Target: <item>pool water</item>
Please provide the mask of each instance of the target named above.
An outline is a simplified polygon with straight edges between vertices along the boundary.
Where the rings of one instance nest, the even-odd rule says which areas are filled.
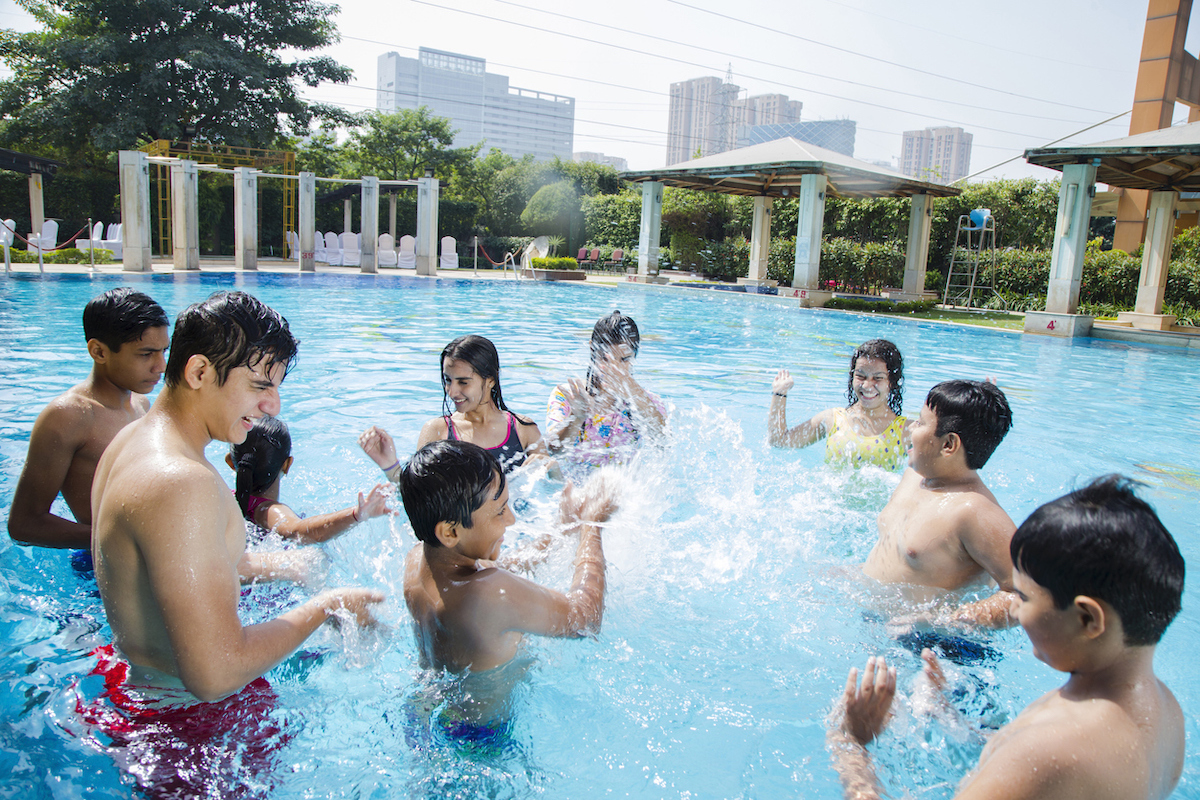
[[[453,337],[474,332],[495,341],[508,405],[541,421],[553,385],[586,369],[587,337],[596,318],[616,308],[635,317],[644,336],[635,374],[672,406],[669,442],[643,451],[627,471],[623,509],[605,535],[609,580],[603,631],[596,640],[531,640],[511,700],[513,723],[490,740],[454,739],[436,723],[449,680],[420,671],[401,595],[402,559],[413,540],[403,516],[373,520],[326,545],[333,584],[358,583],[383,589],[385,633],[324,629],[268,676],[278,697],[268,723],[278,731],[271,760],[255,766],[236,735],[195,757],[213,796],[265,795],[273,797],[840,798],[824,745],[826,718],[851,666],[883,652],[899,666],[902,701],[892,727],[874,748],[883,781],[895,796],[948,797],[979,755],[983,736],[1064,678],[1035,660],[1019,628],[986,639],[1002,657],[948,669],[959,718],[932,711],[916,656],[894,644],[882,627],[888,604],[856,572],[876,537],[874,519],[899,478],[874,469],[844,473],[824,466],[821,445],[802,451],[773,450],[764,443],[771,380],[779,366],[792,370],[788,423],[844,401],[847,356],[857,343],[880,336],[896,342],[906,357],[905,411],[915,415],[929,386],[947,377],[995,377],[1013,405],[1015,426],[981,474],[1014,520],[1096,475],[1116,471],[1138,478],[1192,565],[1200,548],[1195,522],[1200,496],[1197,358],[1173,350],[1090,340],[1067,341],[783,306],[722,296],[692,296],[640,289],[398,278],[207,273],[145,276],[9,276],[0,281],[0,508],[5,521],[34,419],[44,404],[88,372],[78,315],[89,298],[116,285],[131,284],[154,296],[171,315],[220,288],[245,288],[285,314],[301,341],[299,364],[283,385],[282,417],[291,427],[296,462],[281,491],[284,502],[309,515],[342,507],[381,478],[355,442],[364,427],[379,423],[410,451],[423,421],[441,412],[438,352]],[[75,706],[102,691],[89,652],[110,638],[95,587],[74,573],[62,552],[17,547],[0,543],[0,795],[28,797],[128,797],[139,765],[82,720]],[[1176,797],[1200,797],[1197,718],[1200,695],[1186,651],[1200,643],[1195,579],[1188,580],[1183,610],[1158,649],[1157,672],[1178,696],[1187,717],[1187,762]],[[514,480],[513,495],[523,500],[511,541],[549,529],[556,485],[532,474]],[[255,587],[243,603],[246,621],[264,618],[304,596],[295,588]],[[565,543],[535,573],[536,579],[564,590],[570,583],[573,543]],[[225,446],[213,443],[209,460],[222,459]]]

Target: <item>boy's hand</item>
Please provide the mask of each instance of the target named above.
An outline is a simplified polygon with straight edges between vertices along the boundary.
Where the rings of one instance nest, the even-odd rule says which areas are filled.
[[[383,515],[389,511],[387,501],[392,494],[390,484],[376,484],[365,498],[363,494],[359,492],[355,516],[358,522],[362,522]]]
[[[858,683],[858,671],[856,667],[850,670],[842,701],[845,711],[841,728],[847,735],[862,745],[866,745],[883,731],[890,717],[890,708],[895,695],[896,683],[896,672],[894,667],[888,668],[883,657],[870,657],[867,662],[860,687]]]
[[[772,384],[772,390],[773,394],[786,395],[789,390],[793,387],[794,381],[787,369],[780,369]]]
[[[343,609],[353,614],[358,625],[365,627],[377,624],[374,616],[370,613],[369,606],[381,602],[384,598],[383,593],[376,590],[357,588],[344,587],[325,591],[316,597],[319,606],[325,610],[330,616],[335,616],[336,612]]]
[[[358,440],[361,448],[380,468],[385,470],[393,466],[398,461],[393,438],[384,430],[376,426],[372,426],[361,434]]]

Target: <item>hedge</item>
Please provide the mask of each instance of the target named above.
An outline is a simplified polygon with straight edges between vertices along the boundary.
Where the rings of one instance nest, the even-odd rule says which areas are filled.
[[[578,263],[576,259],[568,257],[555,257],[551,258],[536,258],[530,259],[533,269],[552,270],[575,270],[579,269]]]

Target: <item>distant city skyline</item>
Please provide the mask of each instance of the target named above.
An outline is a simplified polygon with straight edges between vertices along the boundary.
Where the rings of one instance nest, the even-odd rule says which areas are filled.
[[[948,184],[970,175],[971,154],[973,135],[958,127],[942,126],[915,131],[907,131],[903,134],[899,169],[905,175],[936,183]]]

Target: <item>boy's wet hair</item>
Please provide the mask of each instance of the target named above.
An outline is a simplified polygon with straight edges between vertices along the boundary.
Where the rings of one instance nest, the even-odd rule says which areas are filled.
[[[242,443],[231,445],[230,452],[236,469],[235,496],[245,518],[252,522],[249,506],[250,496],[260,493],[270,487],[278,477],[286,460],[291,454],[291,437],[286,424],[276,418],[267,416],[257,419]]]
[[[896,345],[886,339],[874,339],[861,344],[851,355],[846,396],[850,407],[860,399],[853,387],[854,372],[859,358],[872,358],[882,360],[885,364],[888,372],[889,390],[887,405],[897,415],[901,414],[902,407],[903,375],[903,358]]]
[[[442,546],[436,535],[436,527],[439,522],[447,522],[471,529],[473,513],[487,501],[493,481],[499,475],[499,486],[494,496],[498,497],[506,485],[504,473],[496,456],[489,451],[471,443],[457,440],[438,440],[430,443],[418,450],[405,465],[398,478],[398,485],[405,510],[417,538],[430,546]]]
[[[1150,505],[1135,495],[1134,482],[1120,475],[1108,475],[1036,509],[1018,529],[1010,542],[1010,553],[1014,567],[1051,593],[1056,607],[1064,610],[1080,595],[1109,603],[1120,617],[1126,646],[1155,645],[1180,610],[1186,566],[1177,545]]]
[[[485,380],[491,378],[494,382],[491,392],[491,399],[498,410],[511,413],[503,399],[500,381],[500,367],[498,353],[493,343],[487,338],[476,335],[466,335],[457,338],[448,343],[441,353],[438,369],[440,374],[447,359],[462,361],[470,366],[475,373]],[[449,402],[446,383],[443,379],[443,416],[450,416],[452,412]],[[535,424],[513,413],[516,419],[523,424],[530,425]]]
[[[285,318],[253,296],[239,291],[222,291],[213,294],[207,300],[191,305],[177,316],[164,377],[166,387],[172,387],[181,383],[187,362],[194,355],[203,355],[211,362],[216,372],[218,385],[224,384],[231,370],[240,367],[255,367],[264,362],[267,369],[277,364],[285,364],[285,376],[294,364],[299,342],[291,333]]]
[[[957,434],[962,442],[968,468],[975,470],[981,469],[1012,426],[1012,414],[1004,393],[993,383],[980,381],[952,380],[937,384],[928,393],[925,403],[937,416],[936,436],[943,436],[951,432]]]
[[[89,301],[83,310],[82,319],[85,341],[96,339],[114,352],[118,352],[123,344],[139,340],[148,328],[169,326],[169,318],[161,306],[147,295],[128,287],[119,287],[105,292]]]
[[[590,360],[587,376],[587,385],[593,393],[600,388],[600,379],[594,367],[608,349],[624,344],[629,345],[635,357],[640,347],[640,335],[637,325],[631,317],[624,315],[618,310],[614,310],[612,313],[598,320],[593,329],[590,341]]]

